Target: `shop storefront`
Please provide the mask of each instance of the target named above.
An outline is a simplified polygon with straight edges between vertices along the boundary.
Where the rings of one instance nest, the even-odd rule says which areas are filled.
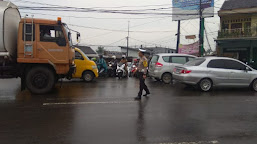
[[[239,60],[250,65],[254,68],[257,69],[257,37],[256,39],[252,38],[243,38],[239,39],[231,39],[221,40],[217,40],[217,46],[218,46],[217,50],[217,54],[218,56],[222,56],[234,58]]]

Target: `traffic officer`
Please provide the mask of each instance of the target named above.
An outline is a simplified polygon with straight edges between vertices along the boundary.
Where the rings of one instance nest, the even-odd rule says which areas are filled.
[[[145,80],[147,76],[146,77],[148,64],[147,58],[144,55],[146,51],[147,50],[141,49],[140,48],[138,54],[140,58],[137,71],[139,72],[140,88],[139,92],[137,97],[135,97],[135,100],[141,100],[141,98],[143,90],[145,90],[146,94],[142,95],[145,96],[145,97],[150,94],[150,92],[148,88],[145,83]]]

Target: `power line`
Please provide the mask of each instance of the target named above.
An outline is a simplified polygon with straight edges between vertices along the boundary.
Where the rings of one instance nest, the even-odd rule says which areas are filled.
[[[97,9],[83,8],[76,8],[74,7],[70,8],[52,7],[19,7],[19,9],[31,10],[40,11],[53,11],[70,12],[78,12],[82,13],[87,12],[104,13],[120,14],[133,15],[161,15],[166,16],[183,15],[188,15],[186,16],[195,15],[200,15],[197,13],[172,13],[154,12],[137,12],[134,10],[127,11],[117,10],[107,10],[103,9],[101,10]]]
[[[93,8],[126,8],[141,7],[150,7],[165,6],[169,6],[172,4],[160,4],[158,5],[145,5],[137,6],[139,5],[135,6],[123,6],[109,7],[90,7]],[[51,6],[59,6],[61,5],[49,4],[45,3],[35,2],[24,0],[9,0],[11,1],[22,2],[34,4],[46,5]],[[67,7],[69,6],[65,6],[63,7]]]
[[[160,46],[162,45],[154,43],[148,42],[147,42],[133,38],[130,37],[130,39],[132,39],[146,44],[156,45],[154,46],[160,45]]]
[[[143,23],[143,24],[139,24],[139,25],[131,26],[130,28],[138,27],[139,26],[145,25],[150,23],[156,22],[162,20],[163,19],[155,20],[155,21],[150,21],[151,22]],[[108,33],[104,33],[105,34],[97,35],[89,38],[87,39],[95,38],[96,37],[104,36],[113,33],[114,31],[108,32]],[[121,30],[125,31],[124,29],[121,29]],[[127,31],[126,31],[127,32]],[[172,31],[171,32],[172,32]]]
[[[154,19],[159,18],[157,19],[162,18],[166,18],[171,16],[156,17],[158,16],[150,17],[144,17],[134,18],[136,17],[132,18],[134,17],[130,18],[126,17],[127,18],[118,18],[116,17],[112,18],[108,17],[110,18],[106,17],[94,17],[80,16],[64,15],[50,14],[38,13],[32,12],[34,13],[30,12],[27,12],[22,10],[23,13],[36,15],[36,14],[40,15],[55,16],[67,17],[78,18],[93,19],[100,19],[98,20],[107,19],[119,19],[117,20],[122,19]]]
[[[112,45],[121,41],[125,40],[127,38],[123,38],[119,40],[107,45],[108,46]]]

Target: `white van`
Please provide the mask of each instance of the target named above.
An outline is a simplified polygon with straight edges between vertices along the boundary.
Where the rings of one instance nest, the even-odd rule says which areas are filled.
[[[149,76],[154,78],[157,80],[161,80],[165,83],[167,84],[172,82],[172,74],[173,70],[175,67],[176,66],[182,65],[189,61],[190,61],[196,58],[196,56],[183,54],[169,53],[165,53],[161,54],[158,54],[153,56],[149,64],[149,68],[148,73]]]

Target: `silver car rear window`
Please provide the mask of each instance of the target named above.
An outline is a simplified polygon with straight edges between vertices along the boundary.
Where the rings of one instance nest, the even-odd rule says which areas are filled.
[[[198,66],[202,64],[206,59],[204,58],[197,58],[193,60],[186,63],[185,64],[185,65],[192,66]]]
[[[158,62],[159,56],[158,55],[154,55],[151,60],[152,63],[154,63]]]

